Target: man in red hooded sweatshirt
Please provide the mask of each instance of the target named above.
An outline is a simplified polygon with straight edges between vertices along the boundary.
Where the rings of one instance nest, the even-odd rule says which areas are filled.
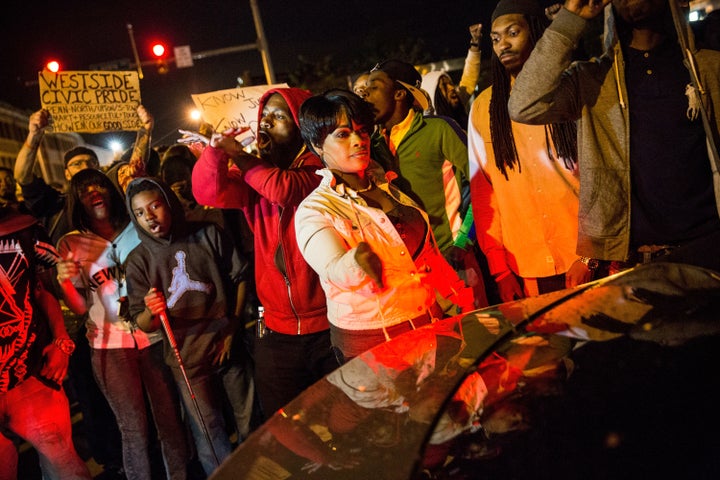
[[[267,333],[254,343],[255,379],[259,400],[267,418],[316,381],[339,366],[331,348],[325,298],[317,276],[301,255],[295,238],[294,217],[298,205],[321,181],[315,171],[323,167],[319,158],[306,149],[298,128],[298,112],[303,101],[311,96],[310,92],[296,88],[275,88],[267,91],[259,101],[257,142],[260,158],[247,153],[232,136],[215,135],[194,166],[192,180],[194,196],[199,203],[213,207],[242,209],[254,236],[255,275],[257,296],[264,309],[264,317]],[[229,158],[235,164],[228,169]]]

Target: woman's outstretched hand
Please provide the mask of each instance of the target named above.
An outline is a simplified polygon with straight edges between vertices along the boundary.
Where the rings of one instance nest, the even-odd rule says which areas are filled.
[[[360,267],[377,285],[380,289],[384,289],[383,274],[383,268],[381,259],[378,256],[372,249],[368,243],[364,242],[360,242],[356,247],[355,256],[356,261]]]

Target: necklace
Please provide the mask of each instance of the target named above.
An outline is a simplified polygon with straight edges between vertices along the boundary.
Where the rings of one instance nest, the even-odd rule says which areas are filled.
[[[375,186],[374,182],[370,181],[368,187],[361,189],[356,189],[355,192],[359,194],[360,193],[364,193],[369,191],[373,189]]]
[[[358,194],[367,192],[373,189],[375,186],[374,182],[368,177],[369,185],[364,188],[357,188],[353,187],[353,184],[357,183],[363,179],[358,177],[360,176],[353,174],[347,176],[353,177],[351,182],[344,178],[343,172],[333,171],[333,173],[337,181],[344,184],[346,188],[350,188]]]

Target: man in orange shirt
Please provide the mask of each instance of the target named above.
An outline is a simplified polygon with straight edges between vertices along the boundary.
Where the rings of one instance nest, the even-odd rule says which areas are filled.
[[[596,267],[591,260],[576,256],[578,198],[579,184],[577,161],[576,131],[573,123],[534,126],[518,124],[510,120],[507,105],[512,82],[531,53],[536,39],[540,36],[549,22],[535,0],[501,0],[493,13],[490,36],[494,54],[491,61],[492,86],[483,91],[472,105],[468,130],[472,204],[479,244],[487,258],[490,272],[495,278],[501,300],[506,301],[573,286],[590,280],[592,271]]]

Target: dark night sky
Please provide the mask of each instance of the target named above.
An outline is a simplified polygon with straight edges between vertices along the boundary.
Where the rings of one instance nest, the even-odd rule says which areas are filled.
[[[65,70],[87,70],[92,65],[119,59],[132,59],[132,52],[126,24],[132,23],[141,60],[150,59],[149,48],[154,40],[161,40],[170,46],[187,45],[197,52],[253,43],[256,37],[249,0],[229,1],[118,0],[111,2],[67,0],[53,2],[23,1],[14,3],[15,14],[1,16],[0,33],[3,47],[0,52],[0,100],[22,108],[33,110],[39,108],[38,86],[25,84],[37,79],[37,73],[50,57],[59,58]],[[300,55],[312,61],[330,54],[352,60],[355,54],[408,38],[421,38],[434,60],[464,56],[467,50],[468,26],[479,21],[488,28],[490,14],[498,0],[413,1],[409,0],[372,0],[343,2],[324,0],[302,1],[276,0],[257,0],[270,50],[271,59],[277,78],[295,69]],[[141,82],[142,101],[156,117],[156,142],[173,142],[174,138],[163,139],[179,127],[188,128],[183,112],[193,105],[189,94],[236,87],[236,78],[246,70],[262,79],[263,72],[259,52],[249,51],[195,61],[194,68],[175,70],[161,77],[152,67],[145,68],[145,77]]]

